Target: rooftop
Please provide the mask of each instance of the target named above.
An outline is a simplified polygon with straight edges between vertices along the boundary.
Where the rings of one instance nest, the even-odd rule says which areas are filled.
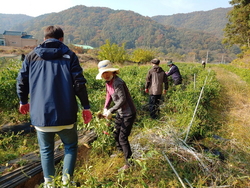
[[[16,31],[4,31],[3,35],[8,35],[19,36],[23,36],[28,34],[26,32]]]
[[[20,38],[30,39],[33,39],[34,38],[33,35],[25,35]]]
[[[73,44],[74,46],[81,47],[84,49],[95,49],[93,47],[86,45]]]

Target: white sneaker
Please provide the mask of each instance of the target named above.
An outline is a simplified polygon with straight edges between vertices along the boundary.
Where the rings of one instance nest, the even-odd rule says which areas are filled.
[[[115,158],[119,155],[117,154],[114,154],[110,155],[110,158]]]
[[[54,188],[56,187],[52,184],[54,183],[49,182],[48,183],[44,183],[44,188]]]
[[[70,188],[70,186],[78,187],[81,186],[77,184],[80,184],[73,181],[71,181],[71,182],[63,185],[62,188]]]

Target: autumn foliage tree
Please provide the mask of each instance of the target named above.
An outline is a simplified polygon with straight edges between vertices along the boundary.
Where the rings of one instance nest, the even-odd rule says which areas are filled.
[[[224,35],[225,37],[223,41],[223,43],[225,43],[231,46],[234,44],[236,44],[240,46],[242,50],[247,49],[249,49],[250,45],[250,1],[248,0],[231,0],[229,4],[233,5],[233,9],[228,13],[228,22],[224,30],[225,31]]]
[[[100,47],[100,51],[98,53],[98,58],[101,60],[110,60],[111,62],[122,63],[126,60],[128,59],[127,54],[125,48],[125,43],[120,46],[114,43],[112,45],[108,39],[107,39],[105,44]]]
[[[142,49],[143,48],[139,48],[135,49],[132,53],[132,54],[130,58],[131,61],[139,63],[143,63],[150,62],[155,56],[156,52],[152,50]]]

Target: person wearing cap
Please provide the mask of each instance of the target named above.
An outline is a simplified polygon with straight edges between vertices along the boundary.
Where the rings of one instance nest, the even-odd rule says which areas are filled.
[[[150,61],[153,67],[149,70],[146,76],[145,92],[148,93],[149,93],[149,107],[150,115],[152,119],[156,119],[158,117],[157,113],[159,112],[159,106],[162,94],[166,94],[166,92],[168,89],[168,80],[164,70],[159,66],[160,62],[160,60],[158,59],[154,59]],[[163,86],[164,84],[164,88]]]
[[[166,72],[167,77],[168,76],[171,76],[174,82],[174,85],[178,85],[182,84],[182,77],[180,73],[179,68],[171,61],[173,60],[169,61],[168,60],[167,64],[170,68],[168,72]]]
[[[133,124],[136,118],[136,109],[131,96],[128,88],[125,83],[121,78],[116,75],[119,74],[119,69],[113,67],[111,62],[108,60],[103,60],[98,63],[98,67],[99,71],[98,76],[97,74],[96,79],[104,79],[106,82],[106,98],[104,106],[103,115],[105,118],[112,119],[112,113],[116,113],[115,121],[115,125],[113,135],[116,142],[116,146],[119,151],[123,152],[125,159],[126,163],[123,167],[119,169],[119,171],[128,169],[131,165],[132,153],[130,145],[128,138],[131,132]],[[113,100],[114,105],[111,107],[110,105]]]
[[[204,69],[206,67],[206,63],[203,59],[202,61],[202,65]]]

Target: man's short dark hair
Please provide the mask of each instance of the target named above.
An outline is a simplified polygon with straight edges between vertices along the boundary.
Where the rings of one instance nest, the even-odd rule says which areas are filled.
[[[64,33],[62,29],[58,26],[48,26],[44,31],[44,35],[45,39],[52,38],[59,39],[64,37]]]

